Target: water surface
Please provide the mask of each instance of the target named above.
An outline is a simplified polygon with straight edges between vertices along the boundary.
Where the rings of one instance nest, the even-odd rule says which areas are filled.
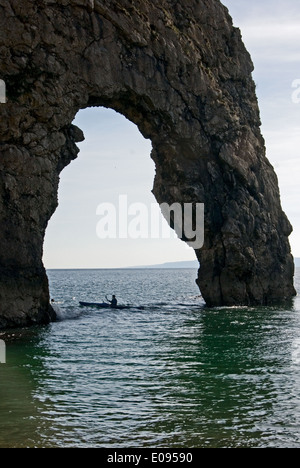
[[[7,364],[0,366],[0,447],[174,447],[178,448],[207,447],[300,447],[300,303],[298,297],[291,308],[205,308],[194,281],[196,274],[195,270],[66,270],[48,272],[52,293],[60,308],[60,321],[48,326],[0,333],[0,337],[7,342]],[[79,300],[103,301],[105,294],[116,294],[120,302],[144,306],[144,310],[98,310],[78,307]],[[296,285],[299,292],[300,274],[297,270]]]

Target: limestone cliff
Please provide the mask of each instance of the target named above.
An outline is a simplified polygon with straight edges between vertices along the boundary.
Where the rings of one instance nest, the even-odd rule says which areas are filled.
[[[204,202],[206,207],[205,230],[205,246],[196,253],[201,263],[198,282],[207,305],[266,304],[293,297],[293,261],[288,240],[292,228],[281,208],[277,178],[265,155],[264,141],[260,132],[260,119],[254,84],[251,77],[253,65],[241,39],[240,31],[233,27],[227,9],[217,0],[24,0],[0,0],[0,78],[6,82],[8,103],[0,105],[0,135],[1,141],[0,172],[0,327],[47,322],[55,317],[49,305],[47,278],[41,261],[44,236],[48,221],[57,207],[57,193],[60,171],[79,154],[75,143],[83,138],[81,132],[71,124],[78,110],[90,106],[106,106],[119,111],[138,126],[144,136],[151,139],[153,146],[152,157],[156,163],[155,196],[159,202]]]

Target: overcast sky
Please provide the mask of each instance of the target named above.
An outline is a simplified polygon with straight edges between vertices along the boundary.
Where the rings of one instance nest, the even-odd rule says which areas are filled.
[[[77,159],[62,172],[59,194],[59,207],[49,223],[44,248],[44,260],[46,268],[114,268],[195,259],[193,250],[177,239],[100,239],[97,235],[97,224],[101,218],[97,209],[100,204],[106,202],[112,203],[118,208],[119,195],[127,195],[129,204],[140,201],[149,207],[156,202],[151,192],[154,176],[154,163],[150,160],[151,143],[143,138],[135,125],[113,111],[101,108],[80,111],[74,123],[84,130],[86,140],[80,145],[81,153]],[[224,4],[228,7],[235,25],[241,29],[244,42],[252,57],[255,67],[254,77],[257,87],[262,123],[262,132],[266,140],[267,154],[278,175],[283,207],[294,227],[294,232],[290,238],[294,255],[300,257],[300,186],[299,182],[300,164],[299,152],[300,142],[300,0],[223,0]]]

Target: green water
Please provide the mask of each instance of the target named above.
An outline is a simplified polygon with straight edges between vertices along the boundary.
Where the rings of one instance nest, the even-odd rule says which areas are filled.
[[[123,271],[49,272],[52,293],[60,303],[61,321],[46,327],[12,331],[0,335],[7,343],[7,364],[0,364],[0,447],[223,447],[300,447],[300,303],[298,297],[291,308],[233,308],[205,309],[194,283],[195,274],[194,270],[158,271]],[[145,310],[118,311],[106,310],[100,313],[92,309],[81,309],[77,306],[78,300],[100,298],[94,291],[113,291],[121,301],[145,306]],[[298,271],[296,281],[298,291],[300,275]]]

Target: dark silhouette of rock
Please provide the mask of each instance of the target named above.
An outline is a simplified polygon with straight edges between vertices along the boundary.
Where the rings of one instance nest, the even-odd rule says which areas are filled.
[[[272,167],[266,158],[254,83],[251,76],[253,65],[241,39],[240,31],[233,27],[227,9],[217,0],[21,0],[0,0],[0,77],[6,84],[7,104],[0,104],[1,167],[0,182],[0,327],[49,322],[56,316],[49,305],[48,282],[41,260],[44,236],[48,221],[57,207],[57,193],[60,171],[79,155],[76,142],[83,140],[83,133],[71,124],[79,109],[91,106],[105,106],[117,110],[137,125],[144,136],[151,139],[153,146],[152,157],[157,165],[154,192],[158,202],[205,202],[205,243],[203,249],[196,252],[201,264],[198,283],[208,305],[267,304],[290,298],[295,294],[293,283],[294,266],[288,239],[292,229],[281,207],[277,179]]]

